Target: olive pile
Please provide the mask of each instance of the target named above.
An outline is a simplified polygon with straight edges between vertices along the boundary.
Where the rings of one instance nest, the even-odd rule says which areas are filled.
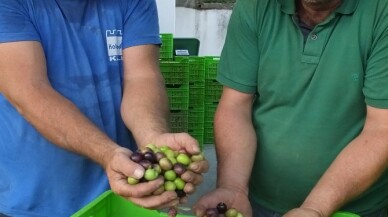
[[[189,165],[193,162],[204,160],[203,154],[192,155],[185,153],[178,152],[171,149],[167,146],[157,147],[154,145],[150,144],[143,148],[138,150],[131,155],[130,159],[144,167],[145,171],[143,178],[139,180],[132,177],[128,177],[128,184],[134,185],[140,182],[152,181],[156,179],[160,176],[164,176],[164,184],[160,188],[153,192],[154,195],[158,195],[163,193],[165,191],[175,191],[179,197],[187,196],[183,189],[187,183],[183,180],[179,177],[184,173]]]
[[[226,204],[222,202],[221,202],[217,204],[216,208],[209,208],[206,210],[205,217],[243,217],[242,213],[238,212],[236,209],[232,208],[228,208]]]

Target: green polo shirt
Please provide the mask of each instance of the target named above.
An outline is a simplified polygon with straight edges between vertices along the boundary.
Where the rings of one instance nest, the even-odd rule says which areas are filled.
[[[300,205],[317,181],[342,149],[360,133],[364,124],[367,105],[380,108],[388,108],[388,0],[344,0],[341,6],[325,20],[314,28],[305,41],[294,17],[296,8],[294,2],[289,0],[238,0],[231,17],[221,59],[217,80],[222,84],[242,92],[257,94],[253,110],[253,120],[258,139],[258,148],[250,185],[250,192],[258,204],[278,212],[285,212]],[[363,214],[372,212],[388,205],[388,171],[364,194],[341,209]]]

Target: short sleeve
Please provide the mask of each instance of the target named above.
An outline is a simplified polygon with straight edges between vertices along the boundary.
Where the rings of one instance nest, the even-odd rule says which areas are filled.
[[[253,93],[256,91],[257,81],[257,73],[259,60],[258,39],[255,4],[251,1],[247,0],[239,0],[235,5],[231,16],[229,22],[224,46],[222,50],[217,76],[217,80],[224,85],[242,92]]]
[[[365,96],[365,100],[368,105],[379,108],[388,108],[388,44],[388,19],[385,23],[380,25],[383,30],[379,31],[376,29],[381,35],[376,35],[375,39],[372,45],[371,52],[367,62],[366,70],[364,79],[364,83],[363,92]]]
[[[29,11],[28,1],[18,0],[0,0],[0,43],[6,42],[25,41],[40,41],[39,35],[31,19]]]
[[[128,2],[128,8],[126,12],[124,21],[123,44],[124,48],[132,46],[147,44],[159,44],[161,43],[159,31],[159,24],[157,6],[155,0],[133,0]]]

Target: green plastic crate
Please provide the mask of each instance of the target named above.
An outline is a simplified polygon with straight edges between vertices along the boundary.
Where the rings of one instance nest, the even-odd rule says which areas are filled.
[[[100,196],[90,203],[72,215],[71,217],[168,217],[167,213],[156,211],[158,210],[151,210],[140,207],[121,197],[115,194],[110,190],[109,190],[100,195]],[[346,212],[337,212],[331,217],[359,217],[359,215],[354,214]],[[178,214],[177,217],[195,217],[188,215]]]
[[[185,85],[174,88],[170,87],[168,87],[166,88],[169,101],[169,106],[170,110],[188,110],[189,106],[189,87],[188,85]]]
[[[222,94],[223,86],[218,81],[214,80],[207,80],[205,84],[205,102],[210,103],[215,102],[219,102],[220,99]]]
[[[216,79],[218,69],[218,65],[220,60],[220,57],[213,57],[207,56],[205,59],[205,79],[209,79],[212,80]]]
[[[170,110],[169,121],[169,127],[170,125],[171,132],[177,133],[182,132],[188,132],[188,110]]]
[[[179,57],[178,56],[174,59],[178,61],[184,60],[188,60],[189,66],[189,82],[192,83],[199,82],[203,82],[205,79],[205,57],[199,56]]]
[[[189,107],[191,108],[195,108],[202,109],[203,111],[205,99],[205,87],[198,87],[189,85]]]
[[[173,34],[169,33],[162,33],[164,34],[160,34],[160,37],[162,44],[160,48],[160,59],[165,60],[172,60],[173,58]]]
[[[337,212],[333,215],[330,217],[360,217],[359,215],[347,212],[344,212],[341,211]]]
[[[167,213],[156,211],[158,210],[151,210],[142,208],[119,196],[114,194],[110,189],[102,194],[97,198],[93,201],[72,215],[71,217],[167,217]],[[178,214],[177,217],[195,217],[193,216]]]
[[[205,128],[204,131],[204,144],[214,144],[214,137],[213,128]]]
[[[174,61],[165,61],[161,60],[159,66],[160,64],[160,70],[162,75],[163,75],[165,82],[166,85],[176,85],[174,86],[181,85],[188,85],[189,83],[189,67],[188,60]]]

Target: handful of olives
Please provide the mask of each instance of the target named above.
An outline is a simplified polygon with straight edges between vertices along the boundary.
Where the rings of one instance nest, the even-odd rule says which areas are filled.
[[[209,208],[206,210],[205,217],[243,217],[242,213],[238,212],[236,209],[232,208],[228,208],[226,204],[222,202],[221,202],[217,204],[216,208]]]
[[[138,150],[132,153],[130,159],[144,167],[145,171],[143,178],[140,179],[136,179],[132,177],[128,177],[128,184],[134,185],[140,182],[152,181],[156,179],[160,176],[163,176],[164,180],[164,185],[152,193],[155,195],[161,194],[165,191],[175,191],[179,197],[187,196],[183,189],[187,183],[180,177],[186,170],[190,165],[193,162],[204,160],[203,154],[191,155],[187,153],[178,152],[173,150],[167,146],[158,147],[152,144],[150,144],[143,148]]]

